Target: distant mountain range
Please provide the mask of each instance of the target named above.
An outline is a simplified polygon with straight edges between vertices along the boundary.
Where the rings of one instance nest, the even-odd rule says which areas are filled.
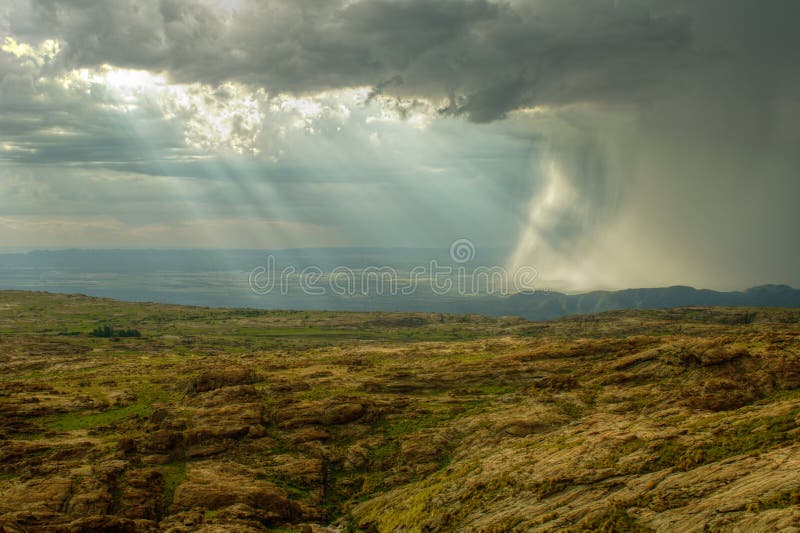
[[[772,284],[754,287],[743,291],[725,292],[681,286],[658,288],[627,289],[616,291],[597,291],[571,295],[555,292],[541,292],[523,293],[512,295],[500,304],[501,309],[494,310],[491,314],[503,314],[520,316],[532,320],[544,320],[567,315],[596,313],[606,311],[628,309],[653,309],[692,306],[792,307],[800,307],[800,291],[789,286]]]
[[[544,320],[569,315],[628,309],[649,309],[696,306],[800,307],[800,291],[785,285],[763,285],[742,291],[724,292],[680,286],[587,292],[580,294],[540,291],[505,296],[488,294],[470,295],[436,293],[422,283],[417,291],[406,294],[377,294],[340,296],[336,294],[310,295],[293,285],[288,292],[274,291],[265,295],[256,294],[247,283],[253,268],[264,265],[267,254],[275,257],[278,268],[291,267],[298,272],[311,264],[326,272],[342,266],[358,271],[375,265],[392,267],[403,276],[418,265],[428,265],[433,259],[442,265],[461,266],[452,262],[447,249],[331,248],[327,249],[249,250],[77,250],[33,251],[26,253],[0,253],[0,290],[8,289],[74,293],[125,300],[217,307],[281,309],[362,311],[413,311],[456,314],[472,313],[493,316],[518,316],[533,320]],[[481,250],[481,260],[486,265],[499,264],[503,254],[496,250]]]

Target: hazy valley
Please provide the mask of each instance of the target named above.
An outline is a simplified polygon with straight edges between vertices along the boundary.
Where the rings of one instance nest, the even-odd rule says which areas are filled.
[[[565,292],[557,290],[539,272],[528,287],[514,287],[510,274],[499,278],[493,277],[504,261],[498,250],[478,250],[479,257],[464,263],[455,262],[446,249],[345,248],[340,249],[234,250],[65,250],[0,253],[0,288],[82,294],[125,300],[216,307],[359,311],[397,311],[517,316],[533,320],[545,320],[573,314],[588,314],[620,309],[650,309],[686,306],[800,307],[800,291],[786,285],[763,285],[740,291],[707,290],[684,286]],[[261,293],[249,283],[253,270],[265,265],[268,257],[274,258],[273,287],[269,292]],[[438,283],[449,284],[450,289],[437,291],[430,276],[432,261],[440,268],[452,269]],[[312,290],[303,290],[301,271],[318,268],[321,275]],[[342,268],[351,274],[352,280],[336,280],[333,273]],[[411,271],[416,268],[424,268],[426,275],[413,283]],[[279,276],[283,268],[291,269],[292,275],[284,279]],[[350,289],[335,292],[337,287]]]

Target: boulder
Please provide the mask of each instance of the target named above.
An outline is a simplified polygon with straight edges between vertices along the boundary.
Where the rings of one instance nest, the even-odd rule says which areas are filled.
[[[323,460],[319,458],[310,457],[299,455],[292,455],[286,454],[273,457],[273,464],[272,471],[282,477],[296,484],[303,485],[318,485],[322,483],[324,475],[324,467]]]
[[[237,468],[231,465],[227,470],[222,465],[205,462],[192,465],[187,471],[185,479],[176,489],[173,501],[173,508],[177,510],[189,510],[195,508],[203,508],[209,510],[218,510],[237,504],[243,504],[258,510],[271,521],[287,521],[295,517],[298,511],[296,505],[290,501],[282,489],[270,482],[253,478],[236,472]]]
[[[223,438],[232,439],[239,439],[251,433],[251,428],[255,428],[252,432],[258,433],[257,426],[264,426],[264,420],[262,410],[260,406],[248,404],[237,404],[219,407],[198,410],[195,414],[193,421],[193,427],[186,432],[188,443],[195,444],[210,440]]]
[[[357,470],[365,468],[368,463],[368,450],[359,444],[356,444],[349,447],[346,453],[344,467],[348,470]]]
[[[157,468],[143,468],[129,471],[121,480],[119,490],[119,515],[132,519],[142,519],[155,520],[160,514],[165,504],[163,496],[164,488],[164,481],[162,471]]]
[[[83,517],[77,519],[64,526],[57,528],[57,531],[65,533],[105,532],[112,533],[135,533],[142,530],[135,521],[115,516],[103,515],[96,515]]]
[[[291,434],[291,439],[293,443],[298,444],[315,441],[323,441],[331,438],[330,434],[320,429],[314,428],[303,428]]]
[[[530,419],[521,419],[503,422],[497,425],[498,432],[515,437],[524,437],[529,435],[541,433],[545,432],[551,428],[551,424],[540,420]]]
[[[27,511],[51,511],[56,512],[60,511],[63,504],[69,499],[72,492],[72,478],[58,475],[49,477],[34,479],[24,483],[15,483],[4,489],[0,503],[0,511],[25,509]]]
[[[353,422],[361,418],[365,413],[365,406],[359,403],[343,403],[326,406],[323,412],[322,422],[326,425],[338,425]]]

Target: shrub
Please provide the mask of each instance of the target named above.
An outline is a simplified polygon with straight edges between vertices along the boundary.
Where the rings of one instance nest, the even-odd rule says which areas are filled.
[[[134,337],[136,338],[141,337],[141,333],[135,329],[115,329],[110,326],[106,325],[104,326],[100,326],[94,329],[91,333],[92,336],[104,338],[121,337]]]

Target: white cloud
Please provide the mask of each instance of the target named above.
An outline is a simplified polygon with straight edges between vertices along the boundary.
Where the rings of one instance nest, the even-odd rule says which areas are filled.
[[[2,45],[0,45],[0,50],[10,54],[19,59],[23,66],[37,67],[41,67],[53,60],[60,50],[60,45],[58,41],[53,39],[48,39],[36,46],[25,43],[20,43],[10,36],[6,36]]]

